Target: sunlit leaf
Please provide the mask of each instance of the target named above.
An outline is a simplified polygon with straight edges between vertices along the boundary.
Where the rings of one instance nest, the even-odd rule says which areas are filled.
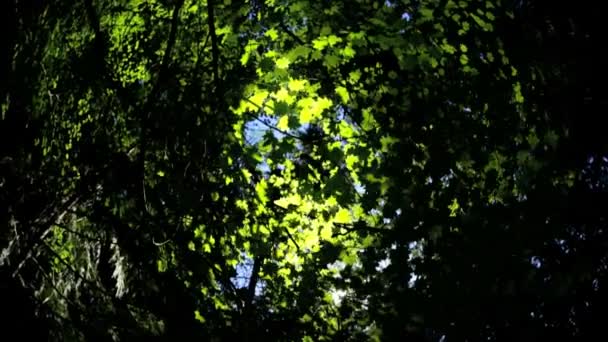
[[[307,83],[307,81],[305,80],[291,80],[288,82],[288,86],[289,90],[296,92],[304,89]]]
[[[334,222],[337,223],[342,224],[346,224],[351,222],[350,214],[348,210],[343,208],[341,208],[336,214],[334,218]]]
[[[265,32],[265,35],[270,38],[270,39],[274,41],[275,40],[278,38],[278,31],[276,29],[272,28]]]
[[[347,90],[345,87],[339,86],[340,87],[336,87],[336,92],[340,97],[343,103],[347,103],[349,99],[349,95]]]
[[[282,57],[276,60],[276,66],[281,69],[286,69],[289,67],[290,61],[289,59],[285,57]]]
[[[282,130],[287,130],[289,127],[289,119],[287,115],[283,115],[278,121],[277,124],[277,128],[281,129]]]

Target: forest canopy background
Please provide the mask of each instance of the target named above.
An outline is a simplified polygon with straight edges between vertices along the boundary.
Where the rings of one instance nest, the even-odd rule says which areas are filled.
[[[0,54],[0,295],[3,335],[38,340],[130,340],[135,339],[325,341],[527,341],[588,338],[599,331],[606,313],[608,145],[599,116],[606,102],[592,86],[592,77],[606,75],[593,41],[594,10],[591,4],[542,1],[420,0],[416,1],[176,0],[134,0],[28,1],[8,0],[1,3],[3,39]]]

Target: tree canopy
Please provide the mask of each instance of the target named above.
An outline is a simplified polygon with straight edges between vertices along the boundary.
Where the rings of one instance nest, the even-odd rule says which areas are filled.
[[[2,1],[3,42],[0,53],[0,288],[3,334],[36,340],[83,341],[178,340],[195,341],[534,341],[554,339],[583,340],[599,332],[607,307],[608,257],[608,141],[599,114],[605,103],[591,77],[605,72],[593,45],[594,6],[534,0],[388,0],[384,1],[220,0],[136,0]]]

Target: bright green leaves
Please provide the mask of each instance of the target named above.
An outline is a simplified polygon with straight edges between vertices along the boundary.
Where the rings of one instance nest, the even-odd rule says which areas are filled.
[[[337,223],[342,224],[346,224],[351,223],[351,219],[350,214],[348,210],[344,208],[340,208],[342,209],[339,209],[334,218],[334,222]]]
[[[319,240],[320,237],[317,231],[311,230],[307,230],[301,235],[302,241],[302,247],[308,250],[316,251],[318,250]]]
[[[328,225],[325,225],[320,228],[319,236],[321,240],[325,240],[326,241],[331,240],[332,236],[332,227]]]
[[[362,115],[363,119],[361,123],[361,127],[364,131],[368,132],[374,130],[379,127],[374,117],[371,112],[371,108],[366,108],[362,110]]]
[[[457,216],[458,211],[460,207],[459,203],[458,203],[457,199],[453,199],[451,203],[448,207],[448,208],[450,211],[449,217],[453,217]]]
[[[187,11],[190,13],[197,13],[199,9],[198,5],[194,4],[195,5],[190,6]]]
[[[162,272],[166,272],[167,268],[167,263],[163,260],[159,259],[158,261],[157,259],[157,270],[162,273]]]
[[[320,119],[324,110],[329,109],[332,105],[332,101],[325,97],[317,98],[308,97],[301,100],[297,103],[300,114],[299,115],[300,123],[303,124],[310,123],[314,120]]]
[[[252,53],[256,53],[256,51],[258,47],[258,42],[254,40],[250,40],[246,46],[245,45],[245,50],[240,59],[240,61],[242,65],[246,65],[248,62],[250,58]]]
[[[323,51],[326,47],[332,47],[341,42],[342,42],[342,38],[339,37],[335,35],[330,35],[326,36],[322,36],[314,40],[313,39],[312,45],[315,50]]]
[[[244,97],[246,98],[240,101],[240,105],[237,109],[233,109],[233,112],[238,115],[240,115],[246,112],[257,112],[262,110],[269,96],[269,91],[253,86],[249,86],[247,91],[251,95]]]
[[[328,45],[331,47],[332,47],[338,43],[342,41],[342,38],[338,37],[334,35],[329,35],[327,38]]]
[[[304,80],[297,80],[291,79],[290,81],[289,79],[288,86],[289,90],[296,92],[304,90],[308,83],[308,81]]]
[[[519,82],[515,82],[513,86],[513,99],[515,103],[521,104],[524,102],[524,98],[521,89],[521,85]]]
[[[283,197],[279,199],[274,201],[274,204],[285,209],[289,209],[290,205],[292,205],[296,207],[299,207],[302,201],[302,200],[299,194],[293,194],[293,195],[285,197]]]
[[[468,64],[469,60],[466,54],[463,54],[461,55],[459,60],[462,65],[465,66]]]
[[[256,111],[260,109],[264,106],[264,103],[268,97],[269,94],[268,91],[260,89],[255,89],[257,90],[248,100],[248,109]]]
[[[355,51],[352,47],[351,45],[347,45],[342,51],[341,54],[345,60],[349,60],[350,58],[354,57],[356,52]]]
[[[361,73],[359,70],[354,70],[349,73],[349,82],[352,84],[356,84],[360,79],[362,74]]]
[[[276,100],[284,102],[288,104],[292,104],[294,101],[294,97],[290,94],[288,90],[284,88],[281,88],[280,90],[275,93],[273,93],[273,98],[277,99]]]
[[[290,61],[288,58],[284,57],[281,57],[276,60],[276,64],[277,68],[282,69],[286,69],[289,67]]]
[[[289,117],[286,115],[282,115],[284,116],[281,116],[277,123],[276,127],[279,129],[284,131],[289,129]]]
[[[346,139],[352,138],[355,134],[352,126],[346,122],[345,121],[341,121],[338,126],[339,126],[339,130],[340,136]]]
[[[194,313],[195,319],[201,323],[205,323],[206,321],[205,319],[201,314],[199,310],[196,310]]]
[[[345,159],[345,163],[348,168],[350,169],[354,169],[356,162],[357,164],[360,160],[357,156],[353,154],[349,154]]]
[[[347,89],[346,88],[342,86],[337,86],[335,92],[336,90],[336,95],[337,93],[344,104],[348,103],[349,98],[349,94]]]
[[[272,28],[268,30],[267,30],[264,35],[268,37],[273,41],[277,40],[279,36],[278,32],[276,29]]]
[[[264,205],[268,202],[267,191],[267,185],[266,181],[263,179],[257,183],[255,188],[258,198],[263,205]]]

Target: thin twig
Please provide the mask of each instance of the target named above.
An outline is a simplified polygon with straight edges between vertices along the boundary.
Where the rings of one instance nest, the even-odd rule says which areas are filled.
[[[279,27],[280,25],[280,28],[297,42],[301,45],[305,45],[305,42],[297,36],[292,32],[289,29],[283,22],[280,22]]]
[[[289,239],[293,242],[299,253],[300,250],[300,247],[298,243],[296,241],[292,235],[289,231],[288,228],[285,227],[285,230],[287,234]]]
[[[280,133],[293,138],[300,140],[302,140],[302,137],[298,136],[282,130],[277,127],[267,123],[255,115],[248,113],[246,114],[249,116],[253,119],[261,123],[267,127]]]
[[[346,233],[340,233],[336,235],[344,235],[353,232],[365,231],[369,232],[385,234],[391,231],[390,229],[371,227],[365,224],[357,225],[357,226],[346,224],[340,224],[334,223],[334,225],[338,227],[347,231]]]
[[[302,137],[295,135],[289,133],[265,122],[255,115],[248,112],[246,112],[247,115],[263,124],[269,128],[287,136],[300,140],[302,140]],[[268,107],[271,111],[275,110],[273,108],[265,104],[262,106],[258,105],[246,97],[245,100],[258,108],[258,110],[263,110],[264,107]]]

